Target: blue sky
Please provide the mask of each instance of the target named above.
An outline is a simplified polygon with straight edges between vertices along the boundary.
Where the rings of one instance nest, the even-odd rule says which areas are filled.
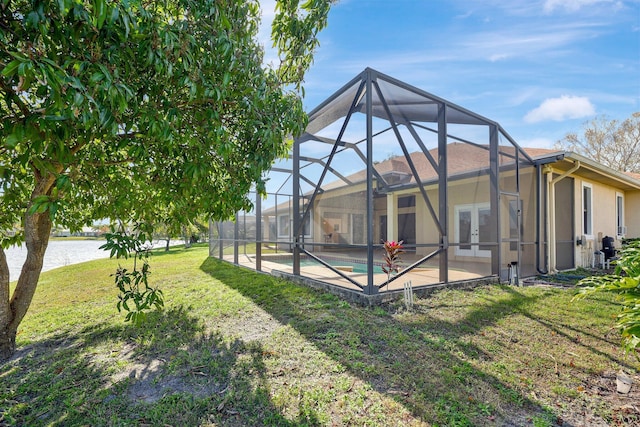
[[[307,75],[305,106],[308,112],[368,66],[496,121],[522,146],[550,147],[568,132],[579,131],[584,123],[598,115],[623,120],[640,109],[640,0],[361,0],[342,0],[331,9],[328,26],[319,37],[321,45],[315,54],[315,61]],[[265,24],[270,21],[269,2],[263,2]]]

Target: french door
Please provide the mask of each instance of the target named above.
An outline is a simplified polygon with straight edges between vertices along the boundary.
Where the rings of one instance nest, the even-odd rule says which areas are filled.
[[[481,243],[491,243],[491,228],[492,230],[490,204],[488,203],[477,204],[457,205],[454,209],[455,218],[454,233],[455,243],[459,244],[455,248],[455,254],[459,256],[482,257],[490,257],[491,253],[490,246]]]

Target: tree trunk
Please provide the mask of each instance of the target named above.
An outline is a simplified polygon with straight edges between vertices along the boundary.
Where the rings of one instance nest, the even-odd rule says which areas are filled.
[[[9,301],[9,283],[10,279],[8,266],[5,253],[2,247],[0,245],[0,325],[8,325],[12,317],[11,315]],[[7,335],[7,332],[5,328],[0,328],[0,360],[4,360],[10,357],[15,350],[15,334],[12,336]]]
[[[165,250],[166,251],[168,252],[170,248],[170,237],[167,237],[166,241],[166,245]]]
[[[31,215],[27,214],[24,221],[25,243],[27,250],[27,256],[13,294],[9,300],[9,278],[8,267],[4,251],[0,250],[0,303],[0,360],[5,360],[11,357],[15,350],[15,341],[18,327],[25,315],[30,305],[37,286],[43,263],[44,255],[48,244],[52,223],[49,212],[44,212]]]
[[[182,233],[183,234],[184,246],[186,248],[190,248],[191,246],[191,242],[188,236],[187,235],[186,229],[183,228]]]

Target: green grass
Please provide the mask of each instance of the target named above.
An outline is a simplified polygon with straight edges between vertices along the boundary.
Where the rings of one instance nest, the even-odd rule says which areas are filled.
[[[19,331],[17,357],[0,366],[0,425],[31,425],[316,426],[333,425],[384,426],[454,425],[458,426],[509,425],[551,426],[586,412],[611,424],[640,420],[620,409],[614,393],[603,394],[603,387],[611,385],[610,373],[623,369],[637,376],[638,364],[619,350],[619,335],[611,329],[612,317],[620,307],[605,296],[571,303],[573,290],[537,287],[483,287],[470,291],[442,291],[424,299],[416,299],[414,311],[406,311],[401,301],[372,309],[353,305],[328,294],[207,258],[207,248],[200,245],[157,253],[151,258],[152,282],[160,285],[165,294],[166,310],[150,314],[150,321],[138,328],[125,323],[116,310],[116,289],[110,276],[119,262],[103,259],[44,272],[33,304]]]

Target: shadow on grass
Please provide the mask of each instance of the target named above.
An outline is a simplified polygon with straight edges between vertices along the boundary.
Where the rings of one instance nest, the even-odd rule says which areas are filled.
[[[528,309],[531,305],[544,298],[540,296],[532,297],[527,296],[510,286],[500,286],[501,290],[509,295],[508,299],[495,300],[485,296],[479,298],[486,303],[481,307],[469,311],[464,318],[454,322],[435,322],[441,328],[454,336],[466,336],[477,332],[481,329],[494,324],[500,319],[512,314],[519,314],[547,329],[551,334],[555,334],[573,342],[578,346],[582,347],[590,352],[626,368],[634,370],[633,366],[626,361],[610,353],[606,353],[595,347],[591,342],[600,342],[600,344],[615,347],[619,346],[619,342],[614,341],[596,333],[591,329],[584,327],[578,327],[569,323],[567,319],[556,313],[557,319],[546,319]],[[593,301],[613,306],[621,306],[616,301],[604,298],[590,298]],[[440,304],[437,308],[445,308],[452,307]],[[582,340],[581,337],[588,337],[590,340]],[[461,307],[456,302],[453,307]],[[512,337],[515,341],[518,337]]]
[[[201,266],[202,270],[229,287],[249,298],[281,323],[290,325],[323,352],[379,392],[386,394],[402,404],[416,417],[426,422],[450,425],[522,425],[531,423],[532,418],[538,418],[552,424],[553,415],[499,378],[475,368],[468,360],[472,358],[491,357],[469,339],[470,335],[512,313],[535,299],[515,292],[505,301],[491,303],[469,312],[460,320],[431,319],[414,322],[410,318],[398,320],[380,308],[365,308],[350,305],[333,295],[310,289],[209,258]]]
[[[258,425],[266,421],[271,425],[286,426],[299,425],[286,419],[270,400],[268,388],[264,379],[264,352],[259,344],[225,340],[221,335],[205,333],[201,321],[190,315],[188,308],[180,307],[168,311],[152,313],[148,322],[138,328],[128,324],[109,325],[91,324],[81,331],[72,333],[62,332],[48,339],[19,349],[12,359],[0,365],[0,426],[9,425],[185,425]],[[315,414],[307,412],[303,421],[308,424],[313,424]]]
[[[620,342],[612,340],[594,333],[590,330],[575,327],[565,324],[561,326],[549,321],[541,319],[529,312],[523,311],[522,313],[524,316],[546,328],[559,336],[572,341],[578,346],[585,348],[590,352],[626,368],[632,372],[638,368],[626,360],[615,356],[614,354],[605,352],[584,341],[581,337],[587,337],[593,341],[599,341],[604,344],[606,344],[613,348],[620,348]]]
[[[172,256],[181,253],[188,252],[194,249],[201,248],[208,248],[208,243],[194,243],[187,247],[183,244],[174,245],[170,246],[168,250],[162,246],[157,246],[153,247],[150,253],[152,258],[151,260],[168,256]]]

